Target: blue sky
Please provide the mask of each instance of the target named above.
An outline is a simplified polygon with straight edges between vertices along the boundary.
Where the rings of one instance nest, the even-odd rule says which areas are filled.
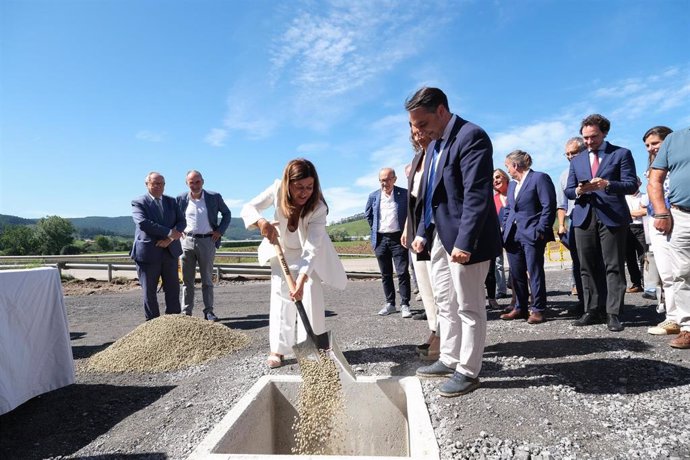
[[[448,94],[451,111],[482,126],[494,141],[494,166],[503,166],[505,155],[518,147],[531,153],[535,169],[550,173],[555,183],[566,165],[562,144],[578,132],[580,120],[589,113],[603,113],[613,124],[607,140],[632,149],[640,175],[646,166],[646,153],[640,136],[650,127],[661,123],[676,129],[690,125],[690,0],[626,1],[434,1],[122,0],[1,0],[0,5],[0,213],[32,218],[53,215],[69,217],[130,215],[131,199],[144,193],[144,176],[153,169],[166,175],[166,195],[176,195],[185,190],[184,177],[189,168],[202,171],[208,189],[221,192],[236,218],[243,204],[279,176],[288,160],[302,155],[316,164],[330,209],[329,223],[363,211],[367,195],[376,188],[379,168],[392,165],[398,173],[398,185],[405,185],[403,167],[412,158],[404,100],[422,85],[441,87]]]

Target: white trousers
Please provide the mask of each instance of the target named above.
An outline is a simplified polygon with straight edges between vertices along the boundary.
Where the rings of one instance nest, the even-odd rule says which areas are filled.
[[[673,292],[676,311],[677,322],[681,325],[681,330],[690,332],[690,213],[685,212],[674,209],[671,209],[673,220],[673,229],[669,243],[671,266],[673,274]]]
[[[666,313],[666,319],[678,323],[678,313],[675,303],[673,287],[673,272],[671,264],[671,256],[670,235],[664,235],[652,227],[649,233],[650,244],[654,254],[654,259],[656,267],[664,292],[664,302]],[[661,297],[657,295],[657,300],[661,303]]]
[[[490,266],[490,260],[469,265],[464,265],[452,262],[449,255],[444,248],[437,234],[435,234],[431,252],[431,278],[434,288],[434,296],[438,310],[438,319],[440,342],[440,362],[466,376],[473,378],[478,376],[482,366],[482,358],[485,345],[487,321],[485,302],[484,282]]]
[[[428,260],[417,260],[417,254],[412,252],[411,252],[410,256],[413,264],[418,288],[420,293],[427,318],[428,325],[430,331],[437,331],[437,307],[435,302],[431,280],[431,262]]]
[[[285,281],[277,258],[272,258],[271,263],[271,286],[269,324],[269,333],[270,351],[277,354],[286,355],[292,354],[292,347],[297,343],[304,341],[306,337],[306,331],[298,314],[294,301],[290,299],[288,286]],[[325,323],[325,310],[322,283],[314,271],[305,284],[302,302],[313,329],[316,335],[326,332]],[[289,264],[290,258],[286,249],[286,257]],[[297,274],[293,272],[293,279]]]

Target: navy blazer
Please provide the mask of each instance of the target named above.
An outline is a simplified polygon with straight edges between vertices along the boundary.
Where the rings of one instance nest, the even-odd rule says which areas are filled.
[[[204,200],[207,208],[207,212],[209,223],[212,229],[223,235],[229,226],[231,221],[231,212],[225,203],[220,193],[204,190],[203,193]],[[189,199],[190,192],[180,194],[177,198],[177,202],[183,214],[186,215],[186,210],[189,203]],[[221,240],[215,242],[216,249],[220,247]],[[218,223],[218,214],[220,213],[222,217]]]
[[[135,235],[132,249],[130,255],[133,260],[142,263],[157,263],[162,261],[165,250],[176,258],[183,254],[179,239],[174,241],[166,248],[157,247],[156,242],[166,239],[171,229],[175,229],[180,232],[184,231],[186,224],[185,217],[174,198],[164,195],[161,198],[165,216],[161,217],[158,209],[154,201],[148,193],[132,201],[132,213],[135,226]]]
[[[554,241],[555,239],[552,226],[556,215],[556,199],[555,188],[549,176],[543,173],[532,170],[525,178],[516,200],[515,196],[516,181],[510,181],[507,193],[507,202],[504,208],[502,225],[503,241],[507,243],[513,224],[516,226],[515,235],[519,241],[533,243],[543,237],[545,242]]]
[[[457,116],[455,122],[438,161],[437,169],[431,189],[427,191],[427,176],[432,155],[427,155],[419,199],[432,192],[432,209],[436,231],[446,251],[450,254],[454,247],[472,254],[467,264],[490,260],[498,256],[502,250],[500,232],[497,215],[494,203],[492,182],[493,172],[492,145],[489,137],[483,129]],[[417,235],[429,239],[422,219],[417,230]],[[430,143],[429,152],[434,147]]]
[[[630,150],[607,143],[600,160],[597,176],[609,181],[608,191],[597,191],[576,197],[576,189],[580,181],[592,179],[589,151],[585,150],[571,160],[567,184],[564,193],[570,199],[575,200],[574,207],[570,217],[574,226],[581,227],[585,222],[592,207],[600,222],[611,228],[629,225],[632,221],[629,209],[625,199],[625,195],[634,193],[638,187],[634,159]]]
[[[382,190],[380,189],[369,195],[365,208],[365,215],[371,229],[370,239],[373,250],[376,248],[378,243],[377,238],[380,216],[380,203]],[[397,212],[397,219],[400,231],[404,230],[405,221],[407,217],[407,190],[394,185],[393,193],[393,197],[396,204]]]

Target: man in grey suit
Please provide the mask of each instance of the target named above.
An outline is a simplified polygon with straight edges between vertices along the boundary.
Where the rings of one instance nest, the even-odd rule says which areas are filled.
[[[231,219],[231,213],[220,194],[203,189],[204,180],[200,171],[192,170],[187,173],[186,180],[189,191],[178,196],[177,201],[181,211],[184,215],[187,223],[182,241],[183,306],[183,312],[191,317],[194,304],[194,287],[197,263],[201,277],[204,308],[203,312],[205,319],[212,321],[219,321],[213,311],[214,299],[212,272],[216,249],[220,247],[221,238],[229,226]],[[218,223],[218,213],[222,216]]]
[[[179,240],[186,225],[184,216],[174,198],[164,195],[165,178],[157,172],[151,172],[146,176],[145,183],[148,193],[132,201],[132,213],[135,226],[135,236],[130,256],[136,263],[139,282],[142,287],[145,316],[147,321],[160,316],[157,294],[158,279],[162,278],[166,307],[165,314],[180,313],[178,266],[178,257],[183,253]]]
[[[395,172],[392,168],[382,168],[379,173],[380,189],[370,194],[365,208],[365,214],[371,230],[371,244],[376,256],[382,276],[382,281],[386,303],[377,314],[385,316],[395,312],[395,288],[393,280],[393,262],[398,279],[398,285],[401,298],[401,311],[403,319],[412,317],[409,304],[411,291],[410,286],[409,261],[409,252],[401,243],[402,232],[407,216],[407,190],[394,185],[397,178]]]

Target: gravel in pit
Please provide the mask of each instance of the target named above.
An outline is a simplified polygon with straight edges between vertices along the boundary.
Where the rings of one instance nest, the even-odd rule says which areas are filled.
[[[523,321],[500,321],[500,310],[488,310],[488,331],[480,388],[469,395],[448,399],[437,394],[441,379],[421,381],[442,459],[565,459],[690,458],[690,350],[677,350],[668,346],[669,337],[647,335],[646,329],[663,319],[655,311],[655,302],[643,299],[640,294],[627,294],[622,317],[626,330],[611,334],[604,325],[573,327],[575,301],[570,295],[570,272],[566,270],[547,270],[549,312],[546,323],[532,326]],[[300,368],[292,357],[282,369],[267,369],[269,281],[224,283],[216,289],[216,313],[224,326],[248,335],[248,346],[217,358],[174,371],[139,373],[96,373],[83,371],[85,361],[144,323],[139,289],[112,293],[68,296],[66,301],[73,351],[78,368],[75,384],[34,398],[0,418],[0,459],[76,458],[185,459],[205,436],[261,376],[268,374],[300,374]],[[428,363],[418,360],[414,348],[428,337],[426,322],[401,318],[399,313],[382,318],[376,314],[384,301],[380,280],[351,281],[344,292],[326,288],[327,325],[348,360],[359,375],[413,375],[417,367]],[[199,305],[193,315],[202,316]],[[503,307],[509,299],[498,300]]]

